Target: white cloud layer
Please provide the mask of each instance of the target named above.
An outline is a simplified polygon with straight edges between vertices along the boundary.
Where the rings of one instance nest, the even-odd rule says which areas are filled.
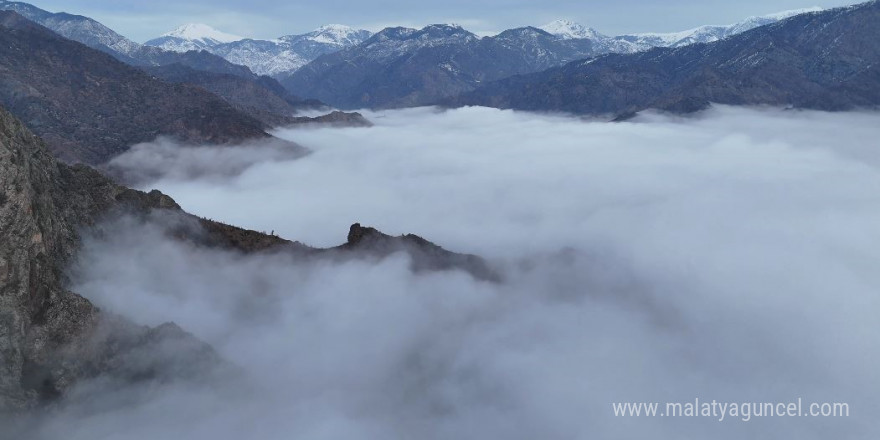
[[[441,112],[419,109],[369,114],[373,128],[295,130],[278,133],[315,151],[304,158],[249,161],[233,174],[204,173],[192,177],[167,160],[166,177],[151,182],[193,213],[323,246],[340,244],[350,224],[357,221],[393,234],[415,232],[452,250],[484,255],[504,268],[506,281],[498,285],[476,281],[462,273],[411,274],[402,256],[376,264],[363,262],[298,264],[285,259],[197,250],[163,238],[157,226],[135,235],[110,227],[103,240],[89,240],[75,272],[75,289],[106,308],[151,326],[172,320],[207,341],[245,372],[245,378],[204,389],[164,388],[147,402],[106,413],[61,412],[40,427],[41,435],[80,439],[209,438],[213,439],[458,438],[565,439],[578,438],[797,438],[862,437],[879,429],[876,370],[880,343],[880,271],[880,153],[876,148],[880,116],[718,108],[692,120],[647,115],[626,123],[604,123],[478,108]],[[619,418],[612,415],[612,401],[688,401],[847,401],[850,418],[772,418],[720,422],[707,418]]]

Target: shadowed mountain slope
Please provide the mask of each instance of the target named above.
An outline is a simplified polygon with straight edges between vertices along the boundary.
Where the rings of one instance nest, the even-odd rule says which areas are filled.
[[[187,142],[200,143],[225,143],[268,137],[261,122],[236,109],[220,98],[198,87],[161,81],[108,55],[64,38],[12,12],[0,11],[0,98],[0,103],[20,118],[36,133],[45,139],[54,154],[69,162],[103,163],[136,143],[150,141],[161,135],[168,135]]]

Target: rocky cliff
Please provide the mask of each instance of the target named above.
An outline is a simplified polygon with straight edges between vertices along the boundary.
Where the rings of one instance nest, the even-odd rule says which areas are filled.
[[[145,194],[115,185],[89,167],[61,165],[48,154],[41,141],[4,110],[0,110],[0,256],[0,411],[23,410],[59,396],[81,379],[105,373],[117,377],[159,377],[164,363],[209,360],[215,356],[212,350],[173,325],[155,329],[137,326],[117,317],[105,316],[87,300],[65,288],[64,268],[76,251],[80,229],[93,224],[104,214],[128,207],[140,209],[177,209],[173,200],[158,193]],[[140,350],[171,342],[186,347],[182,352],[189,354],[151,362],[136,362]]]

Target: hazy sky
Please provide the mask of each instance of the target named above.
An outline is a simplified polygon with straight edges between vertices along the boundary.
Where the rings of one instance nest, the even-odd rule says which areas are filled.
[[[729,24],[750,16],[813,6],[832,7],[859,2],[848,0],[743,0],[734,2],[727,0],[618,0],[613,2],[594,0],[485,0],[478,2],[470,0],[448,0],[436,2],[416,2],[404,0],[327,0],[319,1],[237,0],[195,0],[189,1],[155,0],[148,2],[128,0],[49,0],[33,2],[38,6],[54,12],[64,11],[92,17],[140,43],[188,22],[206,23],[225,31],[253,38],[273,38],[283,35],[307,32],[322,24],[339,23],[377,30],[389,25],[421,26],[429,23],[456,22],[477,33],[486,33],[526,25],[539,25],[558,18],[565,18],[588,25],[608,34],[656,31],[678,31],[704,24]]]

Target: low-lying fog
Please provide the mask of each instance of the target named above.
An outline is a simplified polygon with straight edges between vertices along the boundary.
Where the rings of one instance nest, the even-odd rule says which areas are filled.
[[[221,382],[207,388],[165,387],[153,391],[151,398],[130,406],[94,403],[103,410],[67,409],[41,425],[39,433],[47,438],[371,439],[848,438],[878,433],[880,336],[880,114],[795,112],[717,108],[689,120],[647,114],[627,123],[607,123],[478,108],[442,112],[426,108],[365,114],[377,125],[371,128],[278,130],[277,134],[313,150],[307,157],[262,151],[273,146],[168,153],[167,144],[143,145],[115,162],[117,167],[154,177],[142,187],[162,189],[191,213],[325,247],[343,243],[349,225],[357,221],[391,234],[416,233],[451,250],[483,255],[506,274],[502,285],[476,281],[462,272],[411,274],[403,255],[378,262],[294,264],[289,260],[197,250],[163,239],[158,227],[136,234],[111,226],[105,240],[89,240],[74,273],[74,289],[105,308],[152,326],[171,320],[205,340],[245,373],[241,383]],[[850,418],[752,418],[748,423],[733,418],[615,418],[611,402],[692,400],[735,402],[847,402]],[[107,402],[117,402],[124,390],[114,390]]]

